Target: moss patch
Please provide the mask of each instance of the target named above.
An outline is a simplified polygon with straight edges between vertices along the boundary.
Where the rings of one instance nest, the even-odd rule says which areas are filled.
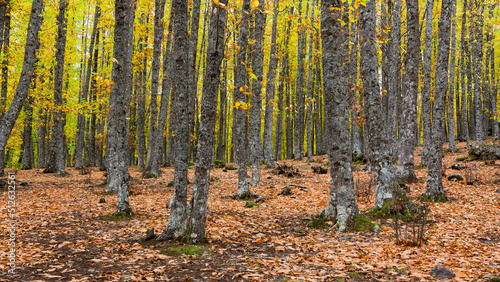
[[[122,221],[130,219],[134,217],[134,215],[126,212],[121,212],[117,213],[113,213],[104,215],[99,215],[100,219],[104,220],[113,221]]]
[[[227,165],[223,168],[226,170],[237,170],[237,167],[236,167],[232,165]]]
[[[415,169],[426,169],[427,167],[427,165],[423,163],[419,164],[421,165],[415,166]]]
[[[250,201],[248,201],[246,202],[244,207],[247,208],[251,208],[256,206],[260,206],[258,204]]]
[[[169,245],[171,246],[166,246],[162,248],[160,248],[160,253],[170,256],[177,257],[184,255],[194,255],[197,257],[202,256],[205,251],[206,250],[202,247],[198,246],[184,245]]]
[[[376,224],[373,223],[371,219],[361,214],[358,214],[354,219],[352,223],[352,226],[350,226],[350,229],[354,230],[359,232],[368,231],[372,232],[374,229]]]

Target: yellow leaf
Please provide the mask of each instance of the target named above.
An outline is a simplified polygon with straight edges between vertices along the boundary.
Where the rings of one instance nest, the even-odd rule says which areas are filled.
[[[259,4],[259,0],[251,0],[251,9],[254,10],[258,8]]]
[[[253,79],[258,80],[257,76],[255,74],[251,72],[250,71],[249,76]]]

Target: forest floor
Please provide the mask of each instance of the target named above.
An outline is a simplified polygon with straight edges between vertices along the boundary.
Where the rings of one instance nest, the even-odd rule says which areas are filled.
[[[443,181],[451,203],[430,203],[428,242],[420,247],[397,245],[391,219],[379,219],[375,222],[380,225],[378,232],[366,231],[336,234],[336,228],[311,229],[304,218],[311,218],[325,208],[329,196],[329,174],[313,174],[310,166],[327,165],[327,156],[317,156],[314,163],[287,160],[282,162],[299,169],[301,176],[292,178],[273,174],[271,169],[261,168],[261,186],[251,187],[251,191],[266,198],[265,202],[251,208],[245,208],[245,202],[231,199],[237,188],[237,171],[214,169],[211,176],[219,178],[211,184],[207,225],[208,243],[200,246],[191,246],[176,242],[143,241],[147,228],[154,228],[158,234],[166,227],[169,211],[165,205],[173,194],[173,188],[165,186],[173,177],[173,168],[165,168],[159,179],[142,179],[139,168],[130,168],[132,177],[130,203],[135,214],[133,218],[121,220],[107,216],[115,211],[116,195],[105,195],[104,174],[94,167],[89,175],[80,175],[79,171],[70,168],[66,177],[43,174],[42,170],[16,171],[17,190],[16,209],[17,270],[15,275],[7,274],[9,249],[7,245],[9,236],[6,188],[2,189],[0,200],[0,221],[3,227],[0,245],[0,281],[222,281],[260,280],[275,281],[395,281],[433,280],[428,271],[440,264],[454,271],[456,281],[488,281],[494,276],[500,276],[500,190],[500,163],[462,162],[478,175],[477,185],[467,185],[465,180],[453,182],[444,177]],[[427,169],[417,169],[418,183],[408,184],[412,191],[407,196],[416,203],[424,191]],[[465,177],[466,170],[456,171],[449,168],[459,158],[467,155],[464,143],[458,143],[459,153],[445,153],[446,175],[458,173]],[[358,186],[368,187],[372,175],[363,170],[361,165],[355,165],[354,179]],[[374,205],[374,197],[358,196],[358,205],[363,214],[368,215],[367,210]],[[284,196],[279,193],[286,184],[296,184],[309,187],[305,189],[292,187],[292,196]],[[419,164],[421,148],[417,148],[415,164]],[[194,169],[189,169],[189,180],[193,181]],[[28,182],[29,186],[18,186],[23,182]],[[106,203],[99,203],[101,198],[105,198]]]

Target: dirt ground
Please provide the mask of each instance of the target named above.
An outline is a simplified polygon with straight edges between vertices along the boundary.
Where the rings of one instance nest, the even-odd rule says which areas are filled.
[[[135,214],[133,218],[121,220],[108,216],[115,211],[116,195],[105,195],[104,174],[94,167],[86,176],[71,168],[67,177],[43,174],[41,170],[15,171],[17,187],[16,202],[16,275],[8,274],[10,223],[6,188],[1,189],[0,206],[0,221],[3,225],[0,246],[0,281],[245,281],[249,280],[282,281],[398,281],[434,280],[429,274],[430,269],[440,264],[456,272],[455,281],[488,281],[495,276],[500,276],[500,192],[500,163],[470,162],[461,162],[472,169],[456,171],[449,168],[457,159],[467,155],[464,143],[458,143],[459,153],[445,153],[446,176],[456,172],[465,177],[467,173],[477,174],[477,185],[467,185],[466,181],[448,181],[445,176],[443,180],[451,203],[430,203],[428,242],[420,247],[396,245],[392,219],[380,219],[375,221],[380,227],[378,232],[366,231],[338,234],[331,224],[319,229],[308,228],[308,220],[326,207],[329,191],[329,174],[313,174],[310,166],[327,165],[327,156],[317,156],[314,163],[287,160],[282,162],[299,169],[300,177],[290,178],[274,174],[263,166],[261,172],[262,184],[250,190],[265,198],[265,202],[251,208],[244,207],[246,202],[230,199],[237,189],[237,173],[234,169],[226,172],[219,168],[212,171],[212,176],[218,177],[211,183],[207,224],[208,244],[191,246],[176,242],[143,242],[147,228],[154,228],[158,235],[166,226],[169,213],[166,204],[173,194],[173,189],[165,184],[173,179],[173,168],[164,168],[162,176],[157,179],[142,179],[139,168],[130,168],[132,177],[130,203]],[[411,190],[407,197],[418,204],[420,195],[424,192],[427,169],[416,169],[419,182],[408,185]],[[364,165],[355,165],[354,180],[358,187],[369,187],[371,175],[362,169]],[[361,213],[368,215],[367,210],[374,205],[374,196],[359,196],[358,203]],[[284,196],[279,193],[286,184],[297,184],[308,188],[291,187],[292,195]],[[415,164],[420,164],[419,156],[422,148],[417,148]],[[194,177],[194,165],[189,171],[190,182]],[[19,186],[25,181],[29,186]]]

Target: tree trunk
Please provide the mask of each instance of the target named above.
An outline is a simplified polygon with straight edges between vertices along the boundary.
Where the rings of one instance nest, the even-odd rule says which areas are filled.
[[[449,108],[448,109],[448,131],[449,151],[456,151],[455,136],[455,116],[454,118],[455,110],[454,106],[455,92],[455,65],[456,43],[456,19],[455,21],[456,13],[456,5],[454,5],[453,10],[452,21],[451,48],[450,69],[450,73],[448,104]]]
[[[219,8],[217,4],[213,3],[211,9],[215,11],[211,16],[211,20],[208,37],[207,58],[205,76],[205,82],[203,85],[203,92],[199,136],[197,160],[195,173],[193,193],[191,204],[190,214],[187,223],[187,229],[186,236],[191,244],[203,243],[205,240],[205,234],[207,207],[210,181],[210,170],[212,163],[214,153],[215,137],[215,127],[217,112],[217,104],[221,72],[220,68],[224,55],[224,46],[226,19],[227,10]],[[219,4],[227,4],[227,1],[220,1]]]
[[[275,2],[277,3],[273,3],[274,8],[273,15],[273,20],[271,40],[270,60],[269,65],[269,69],[267,75],[266,98],[265,112],[264,135],[264,159],[269,166],[274,167],[274,163],[275,157],[273,154],[273,150],[272,146],[273,140],[273,120],[275,92],[275,76],[277,61],[277,56],[276,52],[277,46],[277,28],[278,20],[279,2]]]
[[[108,171],[108,191],[118,191],[118,199],[116,212],[121,213],[130,214],[132,211],[129,204],[129,187],[128,183],[129,177],[127,157],[127,108],[130,103],[130,93],[129,91],[132,87],[131,59],[129,55],[129,48],[133,48],[133,34],[134,8],[133,0],[115,0],[115,21],[114,38],[112,79],[113,83],[110,94],[109,105],[106,152]]]
[[[461,48],[461,64],[460,62],[461,70],[461,115],[462,119],[461,121],[463,133],[466,141],[469,152],[472,148],[472,146],[470,138],[468,116],[467,101],[466,92],[467,94],[466,77],[466,54],[468,51],[467,42],[465,38],[467,29],[465,28],[466,24],[466,20],[467,18],[466,13],[468,5],[467,4],[467,0],[464,0],[463,8],[462,21]]]
[[[405,86],[406,92],[403,98],[403,106],[402,125],[400,129],[399,152],[397,167],[396,172],[398,180],[405,182],[413,182],[417,180],[414,169],[414,156],[417,115],[417,102],[419,78],[420,35],[419,28],[419,13],[418,0],[407,0],[407,16],[408,34],[406,70],[406,79]]]
[[[348,56],[348,40],[343,40],[347,37],[347,32],[343,32],[340,20],[342,3],[340,0],[322,0],[321,4],[322,12],[322,36],[324,88],[326,122],[326,136],[330,141],[327,146],[331,176],[329,201],[324,213],[325,218],[336,221],[340,232],[344,231],[348,223],[352,222],[359,213],[354,193],[352,169],[352,155],[350,139],[344,137],[349,136],[349,106],[350,94],[346,87],[348,79],[348,71],[345,61]]]
[[[24,124],[23,139],[23,150],[22,169],[25,170],[32,169],[34,166],[34,157],[33,144],[32,133],[33,111],[32,105],[33,101],[33,97],[28,97],[26,101],[24,106],[25,116]]]
[[[233,110],[235,113],[235,118],[233,124],[233,132],[234,154],[238,168],[238,186],[237,191],[234,197],[236,199],[248,198],[250,195],[247,171],[246,163],[247,161],[247,153],[245,137],[246,133],[246,110],[242,107],[236,107],[236,103],[243,103],[246,99],[245,95],[243,92],[247,79],[247,73],[244,65],[240,63],[236,63],[234,76],[235,80],[234,99],[235,106]],[[246,62],[246,56],[248,41],[248,29],[250,6],[250,0],[243,0],[243,7],[240,26],[240,32],[238,42],[239,47],[237,57],[237,62]]]
[[[369,0],[365,6],[360,6],[360,19],[359,23],[360,37],[364,39],[361,43],[361,76],[363,80],[363,85],[365,101],[365,109],[367,114],[368,136],[367,140],[370,140],[370,157],[374,171],[376,198],[376,207],[381,208],[386,201],[394,197],[395,190],[399,188],[396,178],[388,144],[388,139],[381,114],[383,113],[382,108],[382,103],[378,78],[378,72],[377,51],[375,35],[375,0]]]
[[[474,16],[474,40],[472,56],[474,70],[473,74],[474,78],[474,97],[475,117],[476,139],[476,147],[483,145],[484,139],[484,130],[482,104],[482,94],[483,90],[482,87],[483,57],[482,43],[483,39],[483,15],[484,6],[480,7],[476,7],[476,11],[477,10],[481,9],[479,14]]]
[[[442,0],[441,16],[439,23],[439,36],[436,81],[436,88],[434,101],[431,148],[429,158],[429,167],[426,188],[423,199],[430,201],[436,201],[443,202],[448,201],[442,182],[442,156],[443,137],[445,118],[445,102],[448,85],[448,66],[450,45],[451,18],[453,6],[456,0]]]
[[[255,49],[251,51],[252,64],[252,68],[257,79],[252,79],[252,90],[250,114],[250,119],[249,142],[252,166],[252,176],[251,185],[256,186],[260,184],[260,162],[262,158],[261,125],[261,116],[260,114],[262,106],[262,91],[263,69],[263,60],[264,54],[262,46],[263,40],[264,28],[266,20],[266,16],[263,12],[264,10],[264,0],[259,0],[259,7],[253,11],[255,23],[253,29],[253,35],[255,43]]]
[[[390,6],[394,5],[394,7],[389,7],[392,14],[393,28],[389,44],[389,65],[388,100],[388,122],[387,124],[389,140],[389,145],[392,149],[392,156],[397,156],[398,154],[397,138],[398,134],[397,129],[397,110],[400,85],[401,53],[401,20],[400,16],[401,12],[401,4],[400,0],[389,1]],[[416,46],[419,48],[414,52],[420,53],[420,46]],[[417,39],[420,43],[420,38]],[[418,71],[418,64],[417,66],[417,73]],[[417,88],[418,86],[418,79],[417,81]],[[419,134],[418,138],[420,138]],[[418,26],[418,19],[417,24]]]
[[[302,0],[299,0],[299,12],[298,17],[299,21],[298,42],[298,52],[297,56],[298,60],[298,66],[297,70],[296,81],[295,110],[296,112],[294,120],[294,160],[300,160],[304,155],[303,151],[304,135],[304,110],[305,106],[304,95],[304,76],[305,68],[304,64],[305,58],[304,45],[305,41],[304,37],[304,31],[302,25]]]
[[[312,127],[312,111],[313,105],[312,101],[313,97],[313,76],[314,66],[313,61],[316,57],[313,55],[314,37],[314,32],[311,32],[310,35],[309,42],[308,61],[309,65],[307,85],[307,110],[306,114],[307,130],[306,136],[307,146],[307,160],[312,162],[313,158],[313,150]],[[314,30],[314,21],[315,15],[314,11],[316,3],[316,1],[313,1],[311,7],[311,19],[310,26],[311,30]],[[344,39],[348,41],[349,40],[348,36],[344,36]],[[345,20],[348,21],[348,18]],[[347,46],[344,47],[348,48]]]
[[[424,69],[424,83],[422,91],[422,111],[424,116],[423,120],[424,124],[423,133],[424,146],[421,157],[421,163],[427,165],[429,161],[429,155],[431,135],[431,74],[432,70],[431,66],[432,62],[432,24],[433,8],[434,0],[427,0],[426,15],[426,32],[425,36]]]
[[[492,47],[492,52],[490,53],[491,59],[490,58],[491,70],[491,76],[492,90],[491,88],[492,96],[491,103],[492,107],[493,125],[492,132],[493,136],[496,140],[500,139],[500,132],[497,111],[497,83],[495,73],[495,52],[493,48]],[[493,43],[494,39],[494,38],[490,39]],[[493,33],[492,38],[495,34]]]
[[[147,177],[159,177],[161,173],[161,156],[160,152],[161,148],[161,136],[163,136],[163,128],[160,128],[158,124],[158,109],[157,102],[159,82],[160,62],[164,28],[163,27],[163,19],[166,0],[155,0],[154,38],[152,67],[151,70],[152,75],[151,90],[151,100],[150,104],[151,110],[149,135],[145,169],[143,175]]]
[[[188,171],[188,164],[190,137],[190,125],[192,121],[191,116],[189,103],[191,102],[188,84],[189,80],[189,59],[186,51],[189,47],[187,24],[187,1],[179,0],[173,0],[172,5],[171,12],[174,17],[174,35],[172,51],[173,66],[172,77],[172,92],[177,96],[174,116],[176,117],[176,125],[173,148],[175,152],[174,195],[173,202],[167,226],[163,234],[159,236],[158,240],[172,239],[183,233],[185,229],[187,193]]]
[[[3,155],[0,159],[0,175],[4,175],[4,168],[5,164],[2,159],[5,151],[5,147],[28,94],[31,82],[34,72],[36,57],[36,51],[40,44],[38,36],[43,19],[41,16],[44,5],[43,0],[33,0],[32,4],[27,36],[26,41],[26,45],[23,65],[19,81],[17,85],[16,91],[10,106],[6,113],[2,117],[0,121],[0,155]]]
[[[56,63],[54,73],[54,102],[56,109],[53,115],[53,125],[51,138],[51,144],[49,158],[44,173],[56,173],[59,175],[66,175],[65,167],[64,140],[65,112],[62,108],[63,104],[63,81],[65,56],[67,21],[66,15],[65,15],[68,4],[66,0],[60,0],[59,5],[59,13],[57,18],[58,24],[58,29],[55,46],[56,50]]]

